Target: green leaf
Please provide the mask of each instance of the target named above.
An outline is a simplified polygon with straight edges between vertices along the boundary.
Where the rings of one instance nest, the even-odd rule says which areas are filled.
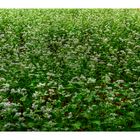
[[[80,129],[81,125],[81,123],[79,122],[75,122],[77,123],[73,124],[73,127],[76,129]]]
[[[136,124],[132,127],[135,128],[140,128],[140,124]]]
[[[100,125],[100,121],[98,120],[92,122],[95,123],[93,124]]]

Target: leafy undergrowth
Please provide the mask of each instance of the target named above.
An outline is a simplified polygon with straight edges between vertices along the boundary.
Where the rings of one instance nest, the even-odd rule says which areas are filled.
[[[140,130],[140,14],[138,10],[132,9],[56,9],[11,9],[1,9],[0,12],[0,130],[3,131],[129,131]]]

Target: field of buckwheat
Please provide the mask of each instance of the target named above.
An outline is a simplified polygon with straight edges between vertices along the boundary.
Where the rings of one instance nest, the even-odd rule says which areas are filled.
[[[0,131],[140,131],[140,12],[135,9],[0,9]]]

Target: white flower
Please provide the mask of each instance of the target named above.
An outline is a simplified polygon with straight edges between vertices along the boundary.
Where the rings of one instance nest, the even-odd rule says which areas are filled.
[[[41,109],[42,113],[43,112],[47,111],[45,109],[47,108],[44,106],[42,106]]]
[[[25,120],[22,116],[22,119],[20,116],[19,121],[24,121]]]
[[[120,52],[123,54],[125,54],[125,51],[121,50]]]
[[[108,38],[103,38],[103,42],[106,42],[104,43],[108,42]]]
[[[49,89],[48,92],[49,90],[49,94],[54,95],[55,93],[54,89]]]
[[[16,93],[16,90],[15,89],[11,89],[11,93]]]
[[[3,84],[5,88],[9,88],[11,86],[7,83]]]
[[[105,64],[105,62],[104,61],[100,61],[99,64]]]
[[[48,114],[47,118],[50,119],[51,117],[52,116]]]
[[[21,114],[22,113],[18,112],[14,115],[17,117],[21,116]]]
[[[46,109],[47,112],[51,112],[53,110],[49,108]]]
[[[47,75],[50,76],[55,76],[55,74],[53,73],[48,72]]]
[[[72,112],[69,112],[68,117],[69,118],[73,117],[72,116]]]
[[[112,87],[107,87],[108,90],[112,90]]]
[[[96,83],[96,79],[92,78],[88,78],[87,84],[88,83]]]
[[[113,65],[109,63],[107,65],[108,67],[112,67]]]
[[[33,93],[32,97],[34,98],[38,97],[39,94],[36,90],[35,93]]]
[[[1,83],[2,82],[5,82],[7,80],[4,78],[0,78]]]
[[[111,116],[116,116],[118,115],[114,113],[110,113]]]
[[[2,104],[6,107],[12,106],[11,105],[11,103],[10,102],[6,102]]]
[[[5,88],[4,89],[0,89],[0,92],[6,92],[10,89]]]
[[[140,45],[138,45],[133,48],[135,49],[140,49]]]
[[[136,60],[136,62],[140,64],[140,60]]]
[[[7,123],[3,126],[6,128],[11,126],[11,123]]]
[[[134,89],[133,88],[129,88],[130,91],[134,91]]]
[[[98,62],[98,59],[99,58],[95,57],[91,59],[95,62]]]
[[[104,77],[104,79],[106,83],[110,82],[110,80],[111,80],[109,75],[106,74]]]
[[[111,101],[113,101],[115,99],[112,97],[107,98]]]
[[[14,112],[17,112],[17,109],[15,108],[11,110]]]
[[[101,88],[101,86],[95,86],[95,89],[97,89]]]
[[[33,109],[37,109],[38,107],[39,106],[33,103],[32,106]]]
[[[37,86],[37,88],[40,88],[45,86],[47,84],[43,83],[39,83]]]
[[[124,83],[124,80],[118,80],[115,82],[120,83]]]

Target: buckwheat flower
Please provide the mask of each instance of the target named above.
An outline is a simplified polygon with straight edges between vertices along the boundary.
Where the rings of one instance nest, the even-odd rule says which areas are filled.
[[[104,77],[104,81],[107,83],[111,81],[111,80],[110,76],[106,74]]]
[[[116,57],[112,57],[112,61],[117,61],[117,58]]]
[[[55,74],[49,72],[48,71],[47,76],[55,76]]]
[[[17,89],[17,93],[20,93],[21,91],[21,89]]]
[[[113,101],[115,99],[113,97],[109,97],[108,100]]]
[[[26,89],[22,88],[24,89],[20,89],[20,94],[24,96],[26,93],[27,92]]]
[[[103,42],[106,42],[104,43],[108,42],[108,38],[103,38]]]
[[[5,82],[7,80],[4,78],[0,78],[1,83],[2,82]]]
[[[123,70],[127,73],[130,73],[130,70],[128,69]]]
[[[6,72],[8,71],[2,67],[3,68],[0,68],[1,71]]]
[[[129,88],[130,91],[134,91],[134,89],[133,88]]]
[[[51,112],[53,110],[49,108],[46,109],[47,112]]]
[[[49,94],[54,95],[55,93],[54,89],[49,89]]]
[[[11,93],[16,93],[16,90],[15,89],[11,89]]]
[[[22,92],[26,92],[27,90],[24,88],[21,89]]]
[[[32,106],[33,109],[37,109],[38,107],[39,106],[33,103]]]
[[[26,120],[22,117],[22,119],[21,117],[17,120],[22,121]]]
[[[108,87],[105,89],[112,90],[112,87]]]
[[[9,88],[11,86],[7,83],[3,84],[5,88]]]
[[[72,116],[72,112],[69,112],[68,117],[69,118],[73,117]]]
[[[140,60],[136,60],[136,62],[140,64]]]
[[[133,48],[135,49],[140,49],[140,45],[138,45]]]
[[[111,116],[110,119],[110,121],[114,121],[116,119],[115,116]]]
[[[92,60],[96,62],[98,62],[98,58],[96,57],[95,56]]]
[[[14,112],[17,112],[17,109],[15,108],[11,110]]]
[[[93,109],[90,105],[88,108],[91,112]]]
[[[50,113],[49,115],[48,113],[47,118],[50,119],[51,117]]]
[[[124,80],[118,80],[115,82],[120,83],[124,83]]]
[[[0,38],[3,38],[5,35],[6,34],[0,34]]]
[[[39,94],[36,90],[35,93],[33,93],[32,97],[34,98],[38,97]]]
[[[22,113],[18,112],[14,115],[17,117],[21,116],[21,114]]]
[[[7,107],[11,106],[11,103],[10,102],[6,102],[4,103],[3,103],[5,107]]]
[[[116,116],[118,115],[114,113],[110,113],[110,116]]]
[[[100,89],[102,87],[100,86],[95,86],[95,89]]]
[[[64,89],[63,85],[59,85],[58,88],[58,90]]]
[[[27,116],[26,112],[23,112],[23,116]]]
[[[121,50],[120,53],[125,54],[126,54],[125,51]]]
[[[105,62],[104,61],[100,61],[99,64],[105,64]]]
[[[127,54],[131,54],[130,55],[135,53],[130,49],[127,49]]]
[[[44,106],[42,106],[41,109],[42,112],[45,112],[46,111],[46,107]]]
[[[112,67],[113,65],[109,63],[107,65],[108,67]]]
[[[88,78],[87,84],[88,83],[96,83],[96,79],[92,78]]]
[[[0,89],[1,94],[3,91],[4,93],[8,91],[10,89],[4,88],[2,89]]]
[[[6,128],[11,126],[11,123],[7,123],[3,126]]]
[[[45,83],[39,83],[37,86],[37,88],[40,88],[45,86]]]

